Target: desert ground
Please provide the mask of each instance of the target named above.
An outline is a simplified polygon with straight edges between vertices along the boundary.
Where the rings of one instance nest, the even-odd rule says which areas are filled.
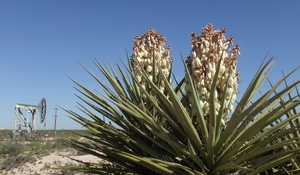
[[[26,162],[19,166],[11,169],[9,170],[5,170],[1,173],[3,174],[14,175],[43,175],[52,174],[50,175],[56,174],[54,175],[62,174],[75,175],[79,175],[83,173],[77,172],[73,172],[65,170],[55,169],[60,167],[61,166],[74,166],[79,164],[78,162],[71,159],[69,158],[74,158],[83,161],[90,161],[95,162],[102,161],[98,159],[98,158],[91,155],[81,155],[73,156],[71,155],[75,152],[71,151],[68,151],[62,152],[57,151],[57,152],[52,153],[49,155],[41,157],[36,159],[36,161],[30,162]]]
[[[2,138],[0,132],[0,175],[67,175],[79,175],[84,173],[82,173],[69,170],[64,170],[58,168],[60,167],[71,167],[76,166],[81,164],[73,159],[85,162],[101,162],[102,160],[98,158],[91,155],[87,155],[72,148],[68,145],[65,141],[71,138],[81,141],[86,141],[85,139],[78,137],[73,137],[75,136],[64,131],[60,131],[62,132],[58,132],[58,136],[54,137],[41,137],[37,139],[31,140],[19,140],[11,139],[7,137],[3,137],[4,134],[2,132]]]

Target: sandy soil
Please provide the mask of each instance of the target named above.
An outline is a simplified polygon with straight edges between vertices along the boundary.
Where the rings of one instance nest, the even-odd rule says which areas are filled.
[[[68,158],[69,157],[83,161],[96,162],[98,162],[102,160],[92,155],[89,155],[71,156],[74,155],[74,151],[69,151],[67,152],[58,152],[50,153],[52,154],[37,159],[35,162],[31,163],[26,163],[21,166],[17,168],[12,169],[9,171],[4,171],[1,173],[6,173],[10,175],[49,175],[47,174],[56,175],[61,174],[61,170],[57,169],[54,169],[60,166],[71,166],[78,165],[78,162],[75,161]],[[79,173],[74,172],[75,175],[79,175],[83,173]]]

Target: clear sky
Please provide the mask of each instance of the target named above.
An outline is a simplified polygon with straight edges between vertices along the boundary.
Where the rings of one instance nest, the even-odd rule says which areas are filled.
[[[241,45],[241,53],[238,66],[242,80],[239,91],[243,92],[265,56],[269,51],[269,58],[274,57],[278,59],[270,78],[274,82],[281,77],[281,71],[288,72],[300,64],[299,54],[300,46],[300,0],[283,1],[265,0],[242,1],[238,0],[227,1],[215,0],[211,1],[193,0],[154,0],[150,1],[140,0],[63,0],[26,0],[0,0],[0,127],[11,129],[13,121],[15,103],[20,103],[37,105],[43,97],[47,100],[46,128],[41,124],[37,123],[37,129],[53,129],[53,116],[58,105],[71,110],[77,111],[76,106],[79,101],[75,96],[74,84],[67,77],[68,75],[91,89],[102,90],[84,70],[79,64],[79,62],[101,77],[90,58],[96,58],[105,64],[107,59],[114,64],[126,59],[125,48],[132,54],[133,40],[135,35],[141,35],[149,29],[152,28],[166,37],[167,44],[172,44],[175,75],[183,77],[183,68],[180,53],[186,56],[190,54],[190,46],[191,32],[201,33],[202,29],[206,24],[211,23],[218,29],[226,28],[228,32],[226,36],[235,36],[235,42]],[[67,113],[59,108],[57,129],[81,129],[81,126],[69,119]],[[292,82],[299,79],[299,71],[288,80]]]

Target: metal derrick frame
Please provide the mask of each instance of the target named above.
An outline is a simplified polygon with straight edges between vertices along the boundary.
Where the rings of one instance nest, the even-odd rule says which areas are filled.
[[[26,138],[31,138],[36,137],[36,113],[38,109],[40,112],[40,123],[43,123],[45,118],[46,112],[46,101],[43,97],[41,101],[39,105],[35,105],[23,104],[17,103],[15,104],[14,115],[13,130],[12,137],[18,136],[19,135]],[[21,108],[25,108],[25,117],[21,110]],[[25,127],[27,131],[26,133],[22,132],[22,128],[23,128]],[[28,116],[31,114],[31,117]]]

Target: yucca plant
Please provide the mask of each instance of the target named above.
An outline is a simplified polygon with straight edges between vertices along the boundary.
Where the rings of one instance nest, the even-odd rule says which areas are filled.
[[[297,81],[289,85],[286,80],[299,66],[281,79],[275,84],[270,83],[270,88],[266,93],[260,94],[260,88],[267,77],[274,63],[273,59],[263,63],[240,99],[236,102],[239,77],[236,71],[237,56],[239,55],[239,44],[231,48],[233,38],[226,39],[224,34],[226,30],[214,30],[213,25],[209,24],[203,29],[202,34],[192,34],[192,48],[191,55],[186,59],[182,58],[186,75],[180,82],[171,77],[172,59],[170,55],[171,47],[165,48],[165,40],[162,36],[151,29],[140,37],[136,37],[132,57],[127,56],[130,63],[123,69],[118,65],[114,68],[109,64],[102,64],[97,59],[92,60],[109,83],[105,84],[103,80],[84,67],[87,72],[103,87],[103,91],[92,91],[73,79],[79,93],[78,97],[85,105],[79,104],[84,117],[70,110],[66,110],[74,120],[81,124],[89,130],[90,135],[79,135],[89,140],[89,142],[70,141],[71,146],[81,151],[98,157],[104,160],[100,162],[83,162],[84,166],[67,168],[89,173],[104,174],[197,174],[210,175],[239,174],[292,174],[299,171],[300,161],[299,113],[297,109],[300,103],[298,88],[300,82]],[[112,125],[102,120],[103,116],[111,121]]]

